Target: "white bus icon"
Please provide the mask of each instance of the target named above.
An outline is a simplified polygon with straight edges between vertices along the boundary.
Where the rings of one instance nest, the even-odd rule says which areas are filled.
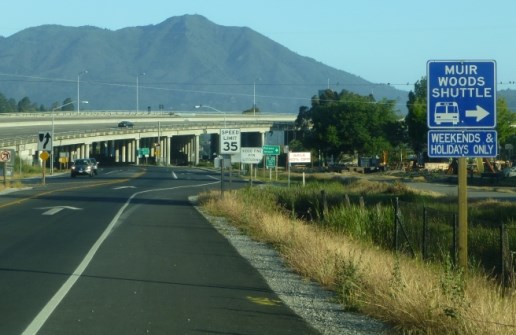
[[[442,123],[451,123],[456,126],[459,122],[459,110],[457,102],[436,102],[434,113],[434,120],[435,124],[439,125]]]

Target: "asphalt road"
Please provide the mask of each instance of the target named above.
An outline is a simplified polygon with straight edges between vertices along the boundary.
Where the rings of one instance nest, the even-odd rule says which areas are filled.
[[[447,183],[443,182],[425,182],[405,180],[401,178],[394,178],[390,176],[387,177],[380,175],[369,174],[360,176],[374,181],[389,182],[400,182],[411,188],[422,191],[428,191],[443,195],[443,196],[456,197],[458,193],[458,182],[455,180],[451,180]],[[467,195],[469,199],[495,199],[501,201],[516,201],[516,188],[505,186],[499,186],[494,183],[484,186],[472,186],[470,181],[468,179]]]
[[[198,169],[128,167],[113,169],[103,169],[98,176],[71,178],[67,175],[46,179],[46,185],[0,196],[0,334],[258,334],[313,334],[318,333],[285,305],[268,286],[260,275],[189,203],[188,197],[209,188],[220,189],[219,175]]]
[[[501,201],[509,201],[513,202],[516,201],[516,189],[509,187],[486,186],[482,187],[474,186],[468,186],[467,193],[468,199],[495,199]],[[453,184],[435,183],[413,182],[405,182],[403,183],[412,188],[425,191],[429,191],[452,197],[457,196],[458,192],[458,187],[457,183]]]

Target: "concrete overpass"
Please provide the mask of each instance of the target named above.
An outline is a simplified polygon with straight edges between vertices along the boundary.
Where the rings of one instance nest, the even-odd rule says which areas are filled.
[[[242,134],[241,147],[257,147],[265,144],[265,134],[273,130],[291,129],[297,115],[287,114],[266,114],[248,115],[232,113],[156,112],[91,111],[87,112],[50,112],[38,113],[0,114],[0,149],[11,149],[16,151],[18,159],[31,164],[40,160],[38,149],[40,141],[37,135],[41,132],[53,134],[54,163],[66,164],[74,159],[94,157],[103,162],[141,164],[145,162],[157,162],[165,164],[198,164],[203,150],[208,151],[209,160],[219,151],[219,134],[221,128],[239,128]],[[129,120],[134,123],[134,128],[119,128],[118,123],[123,120]]]

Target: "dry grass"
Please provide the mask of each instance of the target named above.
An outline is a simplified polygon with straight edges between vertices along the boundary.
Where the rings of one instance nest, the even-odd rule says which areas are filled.
[[[0,176],[0,191],[11,188],[18,188],[23,186],[22,182],[18,180],[7,180],[4,185],[4,183],[2,178]]]
[[[404,334],[454,334],[475,335],[480,334],[499,335],[516,334],[516,295],[502,297],[496,285],[484,278],[472,274],[465,276],[452,270],[446,266],[439,267],[384,251],[376,247],[355,241],[339,234],[335,234],[290,218],[288,214],[267,210],[271,207],[266,198],[263,205],[256,202],[251,204],[242,196],[234,192],[226,192],[224,198],[216,192],[200,196],[203,207],[213,215],[224,216],[254,238],[274,245],[281,253],[290,266],[303,276],[314,280],[337,293],[345,308],[358,311],[389,323]]]

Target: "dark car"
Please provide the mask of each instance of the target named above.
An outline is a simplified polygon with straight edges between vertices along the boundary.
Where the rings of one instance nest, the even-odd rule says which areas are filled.
[[[98,166],[99,162],[97,162],[95,158],[89,158],[89,159],[91,162],[93,166],[93,171],[96,176],[98,173]]]
[[[86,158],[82,159],[78,159],[73,162],[71,168],[71,177],[73,178],[77,176],[78,175],[87,175],[91,177],[94,175],[94,168],[92,163],[90,159]]]
[[[123,128],[131,128],[133,127],[133,123],[129,121],[122,121],[118,123],[118,127]]]

